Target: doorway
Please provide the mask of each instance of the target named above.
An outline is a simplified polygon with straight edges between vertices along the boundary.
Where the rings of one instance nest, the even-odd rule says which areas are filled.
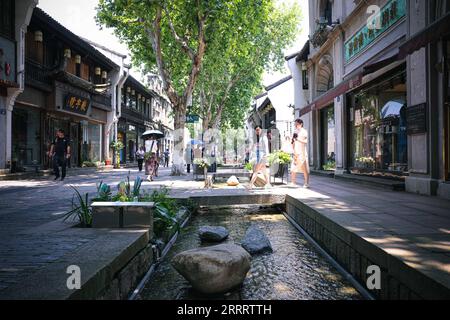
[[[335,127],[334,104],[322,109],[320,112],[320,117],[321,145],[321,163],[320,170],[334,170],[336,167],[336,156],[335,158],[336,150]]]
[[[70,130],[69,135],[71,151],[71,157],[69,163],[69,167],[77,167],[81,165],[80,160],[79,153],[80,155],[80,134],[79,136],[80,127],[78,123],[71,123],[70,126]]]

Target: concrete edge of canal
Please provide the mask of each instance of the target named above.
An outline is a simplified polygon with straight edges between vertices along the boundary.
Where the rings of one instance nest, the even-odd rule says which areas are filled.
[[[362,286],[366,286],[368,276],[367,271],[368,266],[377,265],[381,270],[381,289],[371,291],[375,298],[385,300],[414,300],[425,299],[430,300],[450,298],[450,289],[437,278],[427,275],[416,268],[410,266],[399,258],[387,252],[374,243],[370,242],[355,232],[349,230],[329,216],[328,217],[321,213],[320,204],[307,204],[288,195],[286,199],[286,214],[302,228],[334,259],[350,273]]]

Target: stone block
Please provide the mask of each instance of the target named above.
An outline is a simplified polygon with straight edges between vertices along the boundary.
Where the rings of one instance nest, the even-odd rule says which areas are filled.
[[[152,229],[153,225],[153,216],[152,211],[153,205],[149,206],[139,205],[131,205],[133,206],[128,206],[124,208],[123,223],[123,228],[127,228]]]
[[[92,207],[92,216],[93,214],[92,227],[95,228],[120,228],[120,208],[116,206],[104,206],[93,202]]]

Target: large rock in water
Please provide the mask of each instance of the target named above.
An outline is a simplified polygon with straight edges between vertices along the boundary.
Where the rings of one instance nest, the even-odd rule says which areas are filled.
[[[262,230],[252,225],[247,231],[245,236],[241,244],[243,248],[251,254],[257,254],[262,253],[273,252],[273,250],[270,241]]]
[[[172,259],[172,265],[185,279],[189,281],[193,288],[202,293],[208,294],[225,293],[234,288],[242,284],[250,267],[250,262],[251,256],[239,246],[232,244],[223,244],[214,246],[198,248],[180,253]]]
[[[204,226],[199,228],[199,234],[200,238],[202,241],[215,242],[220,242],[226,239],[229,235],[229,231],[225,228],[220,226],[216,227],[210,226]]]

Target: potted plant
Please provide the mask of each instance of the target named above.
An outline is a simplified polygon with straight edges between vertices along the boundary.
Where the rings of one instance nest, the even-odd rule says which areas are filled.
[[[281,178],[284,177],[285,174],[291,161],[291,156],[289,153],[279,150],[272,153],[268,156],[269,164],[272,168],[273,164],[278,165],[278,169],[276,174],[273,176]]]
[[[116,159],[114,166],[115,169],[120,168],[120,152],[124,147],[123,143],[120,141],[114,141],[111,143],[111,147],[114,151]]]
[[[194,164],[198,166],[197,167],[203,170],[205,182],[205,186],[209,185],[208,184],[208,168],[210,165],[207,158],[202,158],[200,159],[196,159],[194,160]]]

